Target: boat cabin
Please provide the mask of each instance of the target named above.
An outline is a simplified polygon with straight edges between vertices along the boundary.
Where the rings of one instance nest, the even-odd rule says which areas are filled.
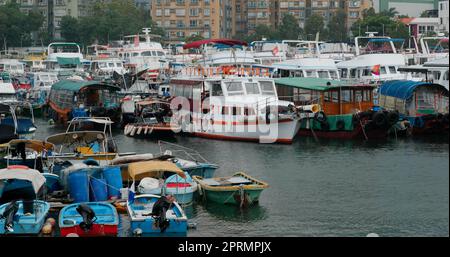
[[[5,71],[3,72],[7,72],[13,75],[17,75],[24,74],[25,72],[25,65],[21,62],[17,60],[13,59],[0,59],[0,72]]]
[[[336,81],[317,78],[281,78],[275,80],[279,97],[284,100],[291,101],[296,105],[304,105],[319,104],[326,115],[333,115],[354,114],[356,109],[363,111],[369,109],[373,106],[373,93],[374,87],[369,85],[350,85],[340,81]]]

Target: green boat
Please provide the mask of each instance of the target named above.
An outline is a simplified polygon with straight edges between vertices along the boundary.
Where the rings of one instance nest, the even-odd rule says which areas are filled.
[[[222,177],[205,179],[198,176],[193,176],[193,180],[198,183],[198,194],[208,201],[226,204],[231,204],[245,206],[258,203],[261,192],[270,186],[266,183],[258,180],[242,172],[239,172],[230,177]]]

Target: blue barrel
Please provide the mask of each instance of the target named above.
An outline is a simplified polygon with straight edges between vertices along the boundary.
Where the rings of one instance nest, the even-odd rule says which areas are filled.
[[[88,175],[86,170],[78,170],[80,171],[75,171],[70,173],[68,177],[69,188],[69,192],[71,197],[74,201],[76,203],[85,202],[89,202],[89,182]]]
[[[105,179],[91,178],[90,181],[90,200],[94,202],[103,201],[109,200],[108,199],[108,195],[107,191],[106,180]]]
[[[108,196],[109,198],[114,197],[120,198],[120,190],[123,186],[122,181],[122,176],[120,167],[116,166],[112,166],[110,167],[105,167],[103,171],[104,178],[106,179],[107,185]]]

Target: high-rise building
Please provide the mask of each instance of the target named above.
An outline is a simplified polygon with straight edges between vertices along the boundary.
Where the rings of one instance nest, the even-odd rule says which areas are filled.
[[[439,19],[440,29],[442,32],[446,32],[449,33],[449,0],[440,0],[439,3],[438,15]]]
[[[236,0],[153,0],[151,6],[151,15],[153,20],[159,26],[165,29],[166,33],[166,38],[170,41],[181,41],[193,35],[199,35],[205,38],[223,38],[231,37],[235,31],[234,13],[232,3]]]
[[[438,4],[439,0],[373,0],[373,6],[376,12],[380,12],[389,10],[391,8],[395,8],[399,15],[407,15],[410,17],[420,17],[421,13],[425,11],[434,10],[438,10]]]

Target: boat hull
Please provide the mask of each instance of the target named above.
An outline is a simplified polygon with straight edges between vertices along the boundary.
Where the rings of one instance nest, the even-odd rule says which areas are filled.
[[[60,233],[62,237],[65,237],[70,234],[76,234],[81,237],[93,237],[108,236],[112,237],[117,236],[118,232],[118,225],[95,224],[94,224],[90,230],[89,231],[85,231],[78,225],[70,227],[65,227],[60,229]]]
[[[253,190],[243,190],[244,199],[242,199],[240,190],[222,191],[216,191],[204,190],[203,192],[208,202],[209,201],[224,204],[241,205],[241,203],[245,205],[249,205],[254,204],[259,202],[259,198],[263,190],[264,189],[257,189]]]
[[[45,219],[49,211],[50,207],[49,203],[35,199],[34,203],[35,209],[33,214],[28,216],[24,215],[23,210],[23,202],[18,200],[19,209],[14,218],[13,229],[15,231],[6,233],[4,228],[5,224],[5,219],[0,219],[0,235],[37,235],[40,233],[45,221]],[[0,208],[1,215],[8,204],[8,203],[1,205]]]

